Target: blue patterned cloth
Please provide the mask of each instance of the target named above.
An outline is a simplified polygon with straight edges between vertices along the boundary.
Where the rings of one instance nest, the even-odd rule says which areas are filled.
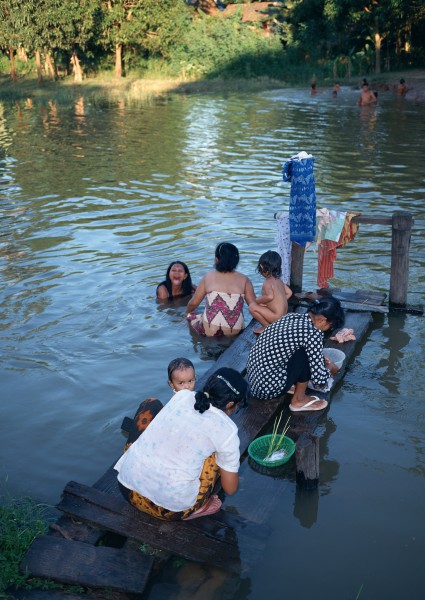
[[[310,156],[309,158],[300,159],[295,157],[285,162],[282,172],[283,182],[291,182],[291,188],[289,210],[290,240],[302,246],[314,240],[316,233],[316,202],[315,183],[313,170],[314,162],[314,158]]]

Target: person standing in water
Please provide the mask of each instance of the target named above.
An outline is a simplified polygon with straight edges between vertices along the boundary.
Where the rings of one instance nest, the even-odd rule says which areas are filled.
[[[192,328],[202,336],[216,337],[238,335],[245,327],[243,311],[244,303],[251,304],[255,299],[255,293],[251,282],[247,276],[235,270],[239,262],[239,252],[236,246],[227,242],[222,242],[216,247],[214,261],[215,269],[207,273],[202,279],[193,297],[187,304],[186,314]],[[192,312],[200,305],[205,297],[205,308],[202,314],[197,314]]]

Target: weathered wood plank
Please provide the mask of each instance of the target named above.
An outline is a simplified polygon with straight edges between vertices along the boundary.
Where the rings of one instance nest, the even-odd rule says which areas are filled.
[[[8,600],[87,600],[87,594],[78,594],[59,589],[37,590],[33,589],[29,590],[25,589],[12,590],[8,589]],[[90,595],[90,600],[101,600],[102,596],[97,595],[95,593]]]
[[[76,584],[91,587],[104,588],[131,593],[140,593],[144,588],[148,580],[154,561],[152,557],[145,555],[141,552],[130,551],[123,548],[119,549],[92,545],[79,542],[56,538],[52,536],[40,536],[35,539],[21,565],[21,572],[28,571],[34,576],[51,578],[69,584]]]
[[[195,561],[208,563],[233,572],[240,572],[240,566],[237,542],[234,532],[231,528],[227,528],[224,536],[222,525],[217,537],[211,532],[200,531],[193,522],[173,522],[161,521],[137,510],[123,499],[115,498],[92,488],[71,481],[65,488],[63,497],[58,507],[63,512],[99,527],[138,541],[183,557]]]

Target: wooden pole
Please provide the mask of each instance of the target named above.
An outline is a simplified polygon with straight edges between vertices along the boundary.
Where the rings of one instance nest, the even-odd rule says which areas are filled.
[[[409,251],[413,218],[411,213],[403,212],[393,213],[392,222],[392,240],[391,263],[390,289],[389,304],[398,307],[405,307],[407,303],[408,280],[409,270]]]
[[[305,489],[313,489],[317,487],[319,480],[319,438],[311,433],[303,432],[297,441],[296,446],[296,452],[295,456],[296,460],[296,478],[297,484]]]
[[[293,293],[298,293],[302,291],[303,267],[304,261],[305,247],[299,245],[299,244],[292,242],[291,270],[290,279],[290,287]]]

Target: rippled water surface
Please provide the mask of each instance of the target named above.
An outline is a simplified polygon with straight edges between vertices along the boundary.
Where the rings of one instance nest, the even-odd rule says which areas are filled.
[[[73,105],[22,103],[0,106],[0,273],[0,351],[2,448],[0,454],[0,493],[31,496],[54,505],[69,479],[92,485],[122,450],[121,422],[146,396],[169,397],[165,367],[171,359],[182,354],[193,360],[199,374],[209,367],[220,348],[189,333],[182,305],[160,306],[155,302],[155,288],[173,257],[188,262],[196,283],[211,265],[216,242],[226,240],[236,243],[241,251],[240,269],[252,278],[258,294],[262,283],[254,268],[261,252],[276,247],[274,213],[288,207],[290,187],[281,182],[282,163],[301,149],[314,154],[318,207],[360,210],[365,215],[390,215],[396,210],[410,211],[415,218],[410,257],[409,304],[425,303],[424,170],[425,106],[382,93],[377,108],[356,107],[357,92],[346,89],[334,100],[327,94],[310,97],[305,90],[282,90],[252,94],[176,97],[137,107],[96,105],[80,100]],[[240,581],[188,564],[151,588],[149,599],[280,598],[288,594],[303,600],[315,594],[328,600],[422,598],[425,583],[423,510],[425,465],[424,368],[424,317],[410,314],[375,316],[365,344],[359,349],[321,427],[321,481],[318,498],[300,503],[292,476],[269,518],[272,531],[261,563]],[[362,225],[356,239],[339,252],[332,285],[347,289],[389,290],[391,231],[380,225]],[[304,289],[315,289],[317,255],[310,249],[305,260]]]

